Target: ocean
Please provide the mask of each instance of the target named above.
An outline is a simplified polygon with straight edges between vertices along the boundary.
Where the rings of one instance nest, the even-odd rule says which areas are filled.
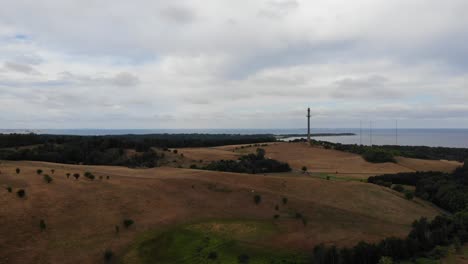
[[[335,136],[313,137],[315,139],[337,143],[350,144],[355,144],[374,145],[402,145],[442,147],[453,147],[468,148],[468,129],[398,129],[398,133],[393,129],[373,129],[371,134],[368,128],[361,131],[359,128],[311,128],[311,133],[354,133],[357,135],[349,136]],[[292,134],[306,134],[306,129],[302,128],[296,129],[0,129],[0,133],[30,133],[64,135],[83,135],[87,136],[96,135],[113,135],[136,134],[154,134],[167,133],[172,134],[189,133],[228,134],[273,134],[277,135]]]

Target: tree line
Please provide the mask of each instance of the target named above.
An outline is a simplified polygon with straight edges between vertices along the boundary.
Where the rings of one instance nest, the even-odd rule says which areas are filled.
[[[389,187],[393,185],[411,185],[416,187],[415,195],[429,201],[454,214],[448,215],[439,215],[431,221],[425,218],[414,221],[410,232],[406,238],[389,237],[377,243],[361,242],[351,248],[338,248],[334,246],[319,245],[314,248],[311,263],[326,264],[390,263],[394,261],[413,260],[420,257],[439,259],[447,254],[447,246],[453,245],[459,249],[463,243],[468,242],[468,165],[464,165],[453,173],[429,172],[423,172],[390,174],[371,177],[367,180],[371,183]]]
[[[291,171],[289,164],[272,159],[265,158],[265,150],[260,148],[256,149],[256,154],[251,153],[251,154],[241,156],[238,160],[226,160],[214,161],[207,165],[201,169],[209,170],[230,172],[243,173],[248,173],[252,174],[259,173],[282,172],[286,172]]]
[[[312,140],[314,144],[323,146],[328,149],[333,149],[358,154],[363,156],[363,158],[370,162],[395,162],[394,157],[399,156],[413,158],[432,160],[439,160],[443,159],[448,160],[453,160],[463,162],[468,158],[468,148],[431,147],[425,146],[405,146],[389,145],[369,146],[354,144],[349,144],[333,143],[329,142]]]

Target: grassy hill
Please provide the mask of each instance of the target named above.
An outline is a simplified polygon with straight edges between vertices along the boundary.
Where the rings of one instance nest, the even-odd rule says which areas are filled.
[[[282,249],[286,255],[297,252],[308,253],[317,243],[335,244],[341,246],[351,246],[361,240],[376,241],[389,236],[406,236],[412,221],[422,216],[433,217],[440,211],[420,200],[408,201],[398,193],[383,187],[354,181],[332,181],[293,175],[253,175],[205,171],[164,167],[151,169],[131,169],[122,167],[70,165],[27,161],[1,161],[0,166],[0,204],[5,205],[0,207],[0,263],[104,263],[104,252],[109,248],[118,260],[128,259],[142,262],[134,255],[140,256],[143,242],[182,237],[188,229],[194,237],[212,236],[229,243],[236,243],[238,250],[247,252],[252,256],[264,256],[251,248],[251,244],[271,254]],[[247,233],[246,237],[226,237],[225,233],[212,231],[220,222],[233,220],[253,223],[254,229],[261,229],[263,239],[257,239],[258,232]],[[228,256],[230,260],[242,253],[218,251],[219,257]],[[191,248],[180,248],[176,245],[168,248],[176,255]],[[127,229],[122,225],[125,219],[132,219],[135,223]],[[26,193],[24,198],[19,198],[15,192],[23,188]],[[43,174],[47,174],[54,179],[50,184],[44,181]],[[94,181],[84,177],[85,172],[91,172],[95,177]],[[47,225],[41,232],[40,219]],[[82,176],[77,180],[72,176],[77,172]],[[262,197],[257,205],[255,195]],[[43,170],[42,175],[37,174],[38,169]],[[12,192],[7,191],[6,187],[12,187]],[[14,171],[20,167],[19,175]],[[265,147],[268,153],[274,152]]]

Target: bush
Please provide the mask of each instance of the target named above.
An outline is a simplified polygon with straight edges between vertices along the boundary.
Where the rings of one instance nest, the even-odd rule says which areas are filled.
[[[288,200],[288,198],[287,197],[283,197],[282,199],[282,203],[285,204],[287,204]]]
[[[303,173],[307,172],[307,168],[308,167],[304,166],[302,168]]]
[[[24,189],[19,189],[17,192],[17,196],[21,198],[25,197],[26,193]]]
[[[403,186],[398,184],[398,185],[393,186],[392,189],[399,192],[404,192],[405,190]]]
[[[9,186],[6,188],[9,193],[13,192],[12,191],[12,187]]]
[[[51,173],[54,174],[55,173],[55,169],[51,169]]]
[[[134,224],[134,221],[131,219],[125,219],[123,222],[124,227],[127,228],[128,228]]]
[[[67,179],[69,178],[71,174],[70,173],[66,173]]]
[[[173,152],[175,154],[179,153],[178,152],[178,150],[174,149]]]
[[[215,252],[213,251],[208,254],[208,259],[212,260],[216,260],[218,258],[218,254]]]
[[[85,172],[84,176],[89,179],[92,180],[96,179],[95,178],[95,177],[92,173],[88,172]]]
[[[276,213],[273,217],[275,218],[273,219],[278,219],[280,216],[277,214]]]
[[[241,264],[248,264],[250,259],[248,255],[246,254],[242,254],[238,256],[238,263]]]
[[[41,231],[45,231],[47,227],[45,222],[42,218],[39,223],[39,226]]]
[[[257,194],[254,196],[254,203],[258,205],[261,201],[261,196]]]
[[[16,174],[19,174],[21,170],[19,169],[21,168],[16,168]]]
[[[110,178],[110,176],[106,176],[106,179],[109,180]]]
[[[405,191],[405,198],[408,200],[412,200],[414,197],[414,193],[410,191]]]
[[[44,179],[47,183],[51,183],[53,180],[54,179],[47,174],[46,173],[43,177]]]
[[[42,169],[37,169],[36,173],[39,175],[42,174],[43,170],[42,172]]]
[[[369,148],[365,150],[365,151],[362,155],[365,160],[374,163],[394,162],[396,162],[392,153],[388,151],[380,149],[373,148]]]
[[[114,255],[114,253],[110,250],[106,250],[104,253],[104,259],[106,262],[110,262],[112,259]]]
[[[198,169],[198,166],[195,164],[193,164],[189,167],[192,169]]]
[[[78,173],[74,173],[73,176],[76,180],[78,180],[80,176],[80,174]]]

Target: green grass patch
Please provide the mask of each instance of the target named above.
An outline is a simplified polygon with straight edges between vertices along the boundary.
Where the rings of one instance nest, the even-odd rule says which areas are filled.
[[[138,240],[134,247],[133,253],[129,253],[132,257],[132,261],[126,262],[124,257],[124,263],[137,263],[141,264],[158,263],[219,263],[223,264],[248,263],[307,263],[307,257],[305,254],[269,248],[263,246],[260,242],[275,234],[279,231],[272,221],[234,220],[214,220],[203,222],[179,226],[169,230],[147,235],[142,239]]]

